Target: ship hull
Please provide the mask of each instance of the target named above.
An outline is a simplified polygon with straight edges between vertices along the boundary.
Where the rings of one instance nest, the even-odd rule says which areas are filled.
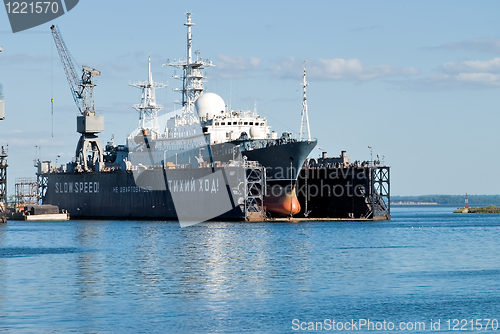
[[[290,187],[290,185],[276,184],[276,183],[268,187],[266,196],[264,198],[264,204],[267,212],[272,213],[271,216],[292,216],[298,214],[301,210],[301,206],[299,201],[297,197],[295,187]]]
[[[189,164],[192,168],[196,168],[199,164],[196,158],[201,155],[205,163],[225,163],[238,158],[240,154],[249,161],[256,161],[266,168],[267,181],[280,180],[295,180],[306,159],[317,143],[316,141],[290,141],[280,144],[278,140],[239,140],[229,142],[210,145],[210,147],[191,149],[179,153],[165,152],[165,162],[176,164]],[[135,164],[141,163],[146,165],[163,164],[159,156],[156,161],[148,160],[149,152],[142,153],[142,160],[131,160]],[[163,160],[164,155],[163,153],[160,155]]]
[[[253,161],[257,161],[262,165],[266,167],[266,172],[267,182],[271,181],[296,180],[303,165],[308,155],[314,148],[317,142],[315,141],[299,141],[277,146],[271,146],[264,148],[242,151],[242,155],[247,157],[248,160]]]
[[[139,171],[87,172],[83,173],[46,173],[39,176],[46,179],[41,183],[46,185],[43,203],[56,205],[68,211],[72,218],[160,219],[171,220],[180,219],[178,210],[186,203],[191,203],[200,210],[187,210],[193,217],[186,217],[185,210],[181,213],[185,219],[203,220],[214,219],[229,219],[242,220],[246,218],[242,204],[244,195],[240,186],[244,180],[244,172],[238,169],[243,167],[199,167],[197,168],[175,169],[162,168]],[[203,161],[206,166],[215,166],[219,162],[227,162],[232,160],[235,146],[241,151],[241,155],[248,161],[256,161],[266,167],[266,182],[273,195],[264,197],[264,206],[267,210],[276,214],[295,214],[301,209],[295,194],[290,196],[290,185],[294,185],[302,165],[317,142],[295,141],[277,145],[269,144],[253,147],[251,141],[238,141],[212,146],[209,157]],[[225,178],[217,180],[218,188],[214,191],[210,180],[210,192],[205,189],[206,182],[202,181],[203,187],[199,187],[199,181],[209,178],[217,171],[225,171]],[[181,195],[189,197],[184,198],[178,194],[179,190],[175,186],[176,182],[185,184],[189,180],[196,180],[195,190],[186,192],[184,185]],[[220,197],[225,191],[230,194],[231,206],[225,206],[223,212],[216,211],[220,206]],[[191,149],[182,156],[176,156],[181,162],[190,161],[195,152]],[[238,170],[233,178],[227,173],[232,169]],[[237,191],[238,198],[234,198]]]

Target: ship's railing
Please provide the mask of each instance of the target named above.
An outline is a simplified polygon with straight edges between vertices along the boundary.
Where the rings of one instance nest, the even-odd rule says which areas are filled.
[[[177,164],[169,162],[168,164],[162,165],[148,166],[147,165],[147,169],[159,169],[163,168],[168,169],[187,169],[210,168],[216,168],[235,167],[256,168],[260,168],[263,166],[256,161],[238,160],[231,160],[228,162],[215,161],[210,163],[205,162],[200,166],[194,167],[190,164]],[[136,166],[132,166],[133,170],[136,170],[141,167]],[[142,168],[146,167],[145,165]]]
[[[386,164],[382,164],[378,161],[374,161],[373,163],[369,161],[365,161],[361,162],[358,160],[350,163],[334,162],[314,161],[317,160],[322,160],[322,158],[315,159],[309,158],[304,162],[304,167],[308,166],[312,169],[317,168],[367,168],[372,167],[370,168],[388,167]]]

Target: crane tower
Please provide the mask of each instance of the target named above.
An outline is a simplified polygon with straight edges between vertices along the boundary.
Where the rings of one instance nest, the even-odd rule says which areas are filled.
[[[99,171],[104,167],[103,156],[103,149],[97,134],[104,131],[104,116],[97,116],[95,112],[93,91],[96,85],[93,81],[93,76],[100,76],[100,71],[88,66],[82,66],[82,74],[80,80],[76,71],[76,67],[57,27],[52,24],[51,29],[53,36],[70,88],[73,98],[80,112],[80,116],[77,116],[77,132],[81,134],[76,150],[76,169],[87,171]]]

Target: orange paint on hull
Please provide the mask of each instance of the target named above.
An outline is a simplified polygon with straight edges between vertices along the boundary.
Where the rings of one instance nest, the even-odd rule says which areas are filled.
[[[267,211],[283,215],[294,215],[300,212],[301,208],[300,204],[296,195],[295,187],[291,192],[287,192],[281,196],[277,196],[269,195],[264,198],[264,205]]]

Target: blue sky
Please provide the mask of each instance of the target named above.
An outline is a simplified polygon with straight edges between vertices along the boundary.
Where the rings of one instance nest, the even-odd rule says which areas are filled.
[[[79,136],[76,132],[76,109],[49,28],[54,23],[58,25],[67,46],[78,63],[93,66],[101,71],[95,92],[96,110],[105,117],[106,131],[99,136],[104,144],[114,135],[115,143],[124,143],[126,137],[137,125],[137,113],[131,106],[140,101],[140,91],[128,83],[147,79],[147,55],[151,54],[154,81],[168,81],[170,86],[156,92],[166,112],[173,110],[178,94],[171,91],[181,83],[171,78],[175,69],[160,66],[168,61],[185,57],[186,31],[184,24],[186,11],[193,11],[193,48],[200,51],[202,57],[213,61],[216,66],[207,70],[207,90],[218,94],[234,108],[252,109],[256,100],[259,113],[268,117],[272,130],[298,132],[300,127],[302,62],[306,59],[308,70],[308,104],[312,135],[329,155],[337,155],[344,149],[353,159],[370,160],[369,144],[391,167],[391,195],[454,194],[499,194],[500,179],[497,175],[500,157],[496,152],[498,139],[500,67],[499,1],[252,1],[198,1],[180,2],[152,0],[139,1],[82,0],[73,10],[53,21],[20,33],[12,34],[6,12],[0,10],[0,74],[6,106],[6,120],[0,122],[0,145],[9,144],[9,194],[14,193],[14,178],[34,176],[35,145],[41,146],[42,159],[64,162],[72,160]],[[55,100],[53,123],[51,117],[51,96]],[[316,148],[311,156],[318,156],[321,152]]]

